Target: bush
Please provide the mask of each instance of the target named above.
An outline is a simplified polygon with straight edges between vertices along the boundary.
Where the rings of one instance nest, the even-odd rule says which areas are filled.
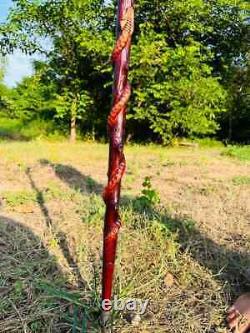
[[[37,119],[30,121],[23,121],[19,119],[0,118],[0,138],[4,139],[15,140],[29,140],[34,139],[40,137],[56,137],[63,136],[61,132],[55,129],[55,125],[53,121],[49,120],[45,120]]]

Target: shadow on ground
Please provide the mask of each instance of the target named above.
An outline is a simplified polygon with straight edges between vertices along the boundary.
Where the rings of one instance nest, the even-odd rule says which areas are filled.
[[[51,255],[44,245],[41,239],[28,228],[22,224],[8,217],[0,216],[0,332],[50,332],[54,331],[64,333],[71,331],[88,332],[91,324],[91,332],[97,332],[99,319],[99,311],[96,296],[93,290],[89,290],[81,274],[78,266],[74,258],[74,250],[69,244],[67,236],[61,231],[55,231],[54,224],[44,199],[43,192],[39,190],[32,176],[32,169],[26,168],[26,175],[34,192],[47,228],[47,233],[56,238],[59,246],[68,265],[75,278],[74,284],[70,283],[67,276],[61,270],[57,262],[56,257]],[[94,266],[94,262],[89,263]]]
[[[5,216],[0,216],[0,309],[0,332],[29,332],[33,328],[37,328],[37,331],[42,332],[45,325],[59,325],[60,332],[68,332],[67,325],[59,322],[58,304],[50,302],[45,302],[45,292],[42,291],[39,284],[43,279],[50,283],[62,278],[62,274],[58,266],[54,257],[52,257],[43,245],[40,239],[29,229],[25,227],[18,222]],[[61,309],[65,308],[62,305]]]
[[[18,333],[23,332],[37,332],[41,333],[50,332],[58,332],[62,333],[79,331],[83,333],[89,332],[89,328],[91,324],[91,332],[97,332],[98,322],[98,311],[96,301],[93,297],[92,292],[83,288],[79,288],[68,282],[68,278],[61,270],[55,257],[51,255],[42,242],[40,238],[33,233],[29,228],[25,227],[20,223],[5,216],[0,216],[0,332]],[[68,253],[63,252],[66,258]]]
[[[195,222],[185,219],[172,219],[167,212],[159,212],[152,208],[148,207],[141,207],[138,203],[136,198],[127,197],[123,197],[121,204],[122,207],[132,206],[135,212],[146,214],[149,219],[158,219],[159,223],[163,224],[170,232],[177,233],[181,251],[187,252],[201,265],[212,272],[215,277],[225,283],[228,289],[228,293],[235,297],[245,291],[249,291],[250,285],[249,275],[250,261],[250,253],[244,253],[230,249],[217,243],[199,230],[196,226]],[[57,176],[72,188],[79,189],[86,194],[95,193],[99,195],[104,187],[89,176],[86,176],[72,166],[51,163],[47,160],[43,160],[39,162],[43,165],[48,165],[53,168]],[[139,228],[143,227],[138,225]]]
[[[73,167],[69,165],[66,165],[53,163],[45,159],[40,160],[40,162],[41,166],[50,166],[54,171],[57,177],[65,183],[71,188],[78,191],[89,194],[94,193],[99,194],[101,193],[103,189],[103,185],[102,185],[95,181],[92,177],[84,175],[79,171]]]
[[[0,332],[48,332],[47,328],[51,327],[58,332],[69,332],[74,327],[82,327],[77,331],[86,332],[85,325],[89,322],[97,322],[98,312],[88,314],[89,308],[92,312],[97,310],[96,296],[87,289],[86,285],[68,242],[67,235],[59,231],[58,238],[60,247],[64,256],[75,275],[77,282],[77,288],[69,283],[66,277],[60,269],[56,260],[45,247],[40,239],[33,232],[16,221],[1,215],[0,217]],[[220,245],[198,230],[194,222],[184,219],[172,219],[166,211],[161,211],[148,207],[142,207],[135,198],[124,197],[122,201],[123,208],[131,207],[136,214],[146,214],[149,221],[157,219],[168,231],[178,235],[177,241],[180,245],[180,250],[189,253],[197,262],[208,270],[228,288],[229,298],[239,294],[250,288],[250,283],[246,274],[245,268],[250,267],[250,253],[241,253]],[[83,174],[71,166],[53,163],[44,160],[40,163],[45,167],[52,167],[56,175],[71,188],[86,194],[96,193],[100,196],[103,186],[90,177]],[[48,231],[53,232],[53,222],[42,193],[34,181],[31,169],[27,169],[26,174],[32,187],[36,194],[36,200],[44,217]],[[84,305],[82,301],[83,297],[89,301],[88,305]],[[132,227],[142,229],[144,225],[135,225]],[[93,328],[90,332],[96,332]]]
[[[87,285],[84,281],[83,277],[82,277],[78,266],[76,262],[75,263],[74,254],[71,252],[75,249],[71,249],[68,243],[67,236],[66,234],[61,231],[56,233],[56,239],[58,239],[60,248],[61,249],[65,259],[67,260],[68,265],[70,268],[74,273],[76,279],[77,285],[79,288],[85,286]],[[39,205],[41,212],[44,217],[45,222],[48,229],[52,234],[54,233],[53,228],[54,230],[54,226],[53,221],[50,216],[49,211],[45,203],[45,198],[44,200],[43,192],[39,190],[34,181],[32,177],[31,169],[27,168],[26,170],[26,174],[29,180],[30,184],[32,188],[36,194],[36,200]]]
[[[181,251],[190,253],[191,257],[197,261],[201,265],[210,271],[211,271],[215,278],[221,280],[228,290],[228,293],[235,297],[244,292],[249,291],[250,287],[249,271],[250,263],[250,253],[241,252],[230,249],[225,246],[218,244],[196,228],[194,221],[189,220],[173,219],[166,215],[162,215],[158,218],[164,226],[170,231],[178,234],[177,240],[181,247],[180,248]]]

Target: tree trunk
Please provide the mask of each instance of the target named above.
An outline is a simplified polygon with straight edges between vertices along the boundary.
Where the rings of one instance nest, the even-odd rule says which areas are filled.
[[[76,141],[76,120],[77,108],[77,104],[76,99],[74,99],[71,106],[71,113],[70,130],[70,141],[71,143],[75,143]]]

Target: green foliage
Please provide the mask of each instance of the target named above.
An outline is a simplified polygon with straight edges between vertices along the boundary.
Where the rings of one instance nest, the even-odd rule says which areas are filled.
[[[93,103],[93,101],[87,91],[83,91],[79,94],[75,95],[70,92],[69,90],[65,89],[64,88],[63,94],[57,94],[55,99],[54,102],[56,113],[55,117],[58,118],[62,118],[62,119],[66,118],[70,119],[73,113],[77,119],[82,119],[87,120],[88,118],[88,111]]]
[[[0,118],[0,138],[6,138],[21,139],[20,132],[20,131],[22,127],[22,122],[18,119],[12,119],[4,118]]]
[[[140,0],[138,10],[147,13],[147,23],[145,23],[139,13],[139,34],[135,48],[134,63],[136,72],[132,75],[135,88],[135,107],[131,117],[141,121],[147,119],[149,126],[159,135],[163,142],[169,142],[173,136],[202,136],[215,133],[219,129],[218,118],[221,112],[226,111],[226,104],[228,93],[222,84],[230,71],[233,62],[242,56],[244,33],[247,29],[242,13],[242,6],[247,3],[242,1],[236,3],[231,1],[172,1],[161,4],[161,9],[155,1]]]
[[[48,138],[52,137],[56,137],[60,135],[59,131],[55,129],[55,125],[52,120],[39,119],[35,119],[28,122],[24,122],[21,130],[20,133],[23,137],[28,139],[43,138],[47,137]]]
[[[218,78],[211,76],[212,69],[207,63],[210,57],[209,53],[202,52],[202,44],[193,41],[188,45],[174,48],[169,47],[165,39],[165,34],[154,33],[150,24],[147,23],[141,26],[142,31],[142,35],[135,49],[133,63],[137,64],[132,72],[132,76],[135,88],[134,92],[135,96],[135,103],[134,112],[130,117],[143,120],[147,119],[153,131],[159,134],[164,144],[167,143],[172,139],[174,135],[183,136],[207,135],[215,132],[218,128],[216,121],[216,114],[224,111],[226,94],[223,88],[220,84]]]
[[[222,125],[225,132],[227,132],[229,140],[234,140],[239,141],[244,143],[249,142],[250,134],[250,54],[248,51],[240,64],[235,64],[232,69],[228,82],[229,91],[230,93],[228,101],[228,111],[222,119]]]
[[[2,117],[4,118],[0,118],[0,138],[14,140],[25,140],[23,141],[44,137],[58,137],[61,133],[55,129],[55,124],[51,120],[35,119],[27,122],[20,119],[12,119]]]
[[[246,19],[249,9],[249,2],[227,0],[213,1],[191,0],[173,0],[161,3],[155,0],[137,0],[136,5],[136,28],[133,42],[130,77],[134,89],[129,111],[128,131],[137,139],[153,138],[165,144],[169,143],[176,137],[201,137],[214,135],[220,131],[222,137],[247,141],[250,115],[249,108],[249,61],[247,35],[250,21]],[[81,132],[101,136],[106,132],[106,120],[111,101],[112,69],[109,59],[114,42],[114,1],[91,0],[62,0],[56,1],[16,0],[6,23],[0,26],[0,44],[2,53],[10,53],[17,47],[27,53],[41,52],[47,55],[46,62],[35,64],[35,75],[22,81],[13,92],[2,93],[0,99],[0,109],[12,117],[30,120],[36,118],[56,119],[56,125],[63,129],[76,124]],[[51,45],[50,49],[44,47],[44,40],[48,40]]]
[[[46,118],[46,114],[51,113],[51,102],[54,96],[55,86],[54,88],[53,84],[48,85],[42,84],[39,73],[38,73],[33,76],[25,78],[21,81],[17,87],[12,90],[12,107],[10,108],[11,116],[17,118],[24,120],[30,120],[40,118]]]
[[[81,54],[83,40],[84,26],[87,32],[100,30],[97,23],[102,5],[102,1],[84,1],[84,3],[77,1],[61,0],[57,2],[46,1],[42,2],[32,1],[20,1],[18,0],[10,13],[8,22],[2,26],[3,36],[1,43],[4,50],[10,51],[14,48],[20,48],[26,52],[32,53],[38,50],[40,50],[48,55],[46,64],[36,64],[36,73],[39,72],[39,76],[32,79],[38,79],[40,85],[39,90],[36,83],[24,82],[27,83],[27,97],[23,93],[16,98],[15,106],[19,112],[32,117],[35,111],[43,109],[48,105],[49,109],[50,117],[55,116],[51,112],[51,106],[53,107],[57,118],[62,119],[66,122],[70,122],[74,121],[74,127],[77,119],[83,122],[88,118],[87,112],[92,104],[92,99],[90,91],[85,88],[89,86],[85,76],[91,68],[89,61],[90,56],[85,53]],[[51,50],[44,49],[41,40],[45,37],[50,39],[52,45]],[[48,91],[50,93],[45,100],[43,98]],[[92,45],[98,45],[92,38]],[[106,49],[104,41],[101,48]],[[88,52],[91,52],[89,45]]]
[[[141,192],[141,196],[136,200],[143,206],[141,207],[152,207],[159,203],[160,203],[160,198],[159,194],[156,189],[153,188],[151,182],[151,177],[145,177],[144,181],[142,184],[143,188]]]
[[[4,79],[5,67],[4,61],[0,58],[0,115],[5,116],[7,116],[11,107],[11,89],[10,89],[4,84],[3,79]]]

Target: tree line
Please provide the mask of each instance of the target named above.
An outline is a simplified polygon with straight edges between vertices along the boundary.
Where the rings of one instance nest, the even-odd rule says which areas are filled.
[[[175,137],[186,137],[191,138],[209,136],[215,136],[223,140],[245,142],[249,141],[250,135],[250,56],[249,43],[250,39],[249,22],[250,5],[248,1],[222,0],[137,0],[135,4],[136,10],[136,25],[131,55],[130,76],[133,92],[128,112],[127,134],[135,140],[146,141],[152,140],[166,144],[170,143]],[[28,54],[40,53],[46,56],[46,60],[34,62],[34,75],[25,78],[14,88],[10,89],[3,84],[3,74],[0,75],[0,117],[19,119],[26,123],[36,119],[42,119],[51,124],[50,130],[56,129],[66,133],[69,129],[72,142],[76,137],[76,132],[90,135],[97,139],[106,136],[106,120],[111,105],[112,71],[110,56],[114,43],[116,1],[96,0],[15,0],[5,23],[0,25],[0,44],[2,57],[18,49]]]

